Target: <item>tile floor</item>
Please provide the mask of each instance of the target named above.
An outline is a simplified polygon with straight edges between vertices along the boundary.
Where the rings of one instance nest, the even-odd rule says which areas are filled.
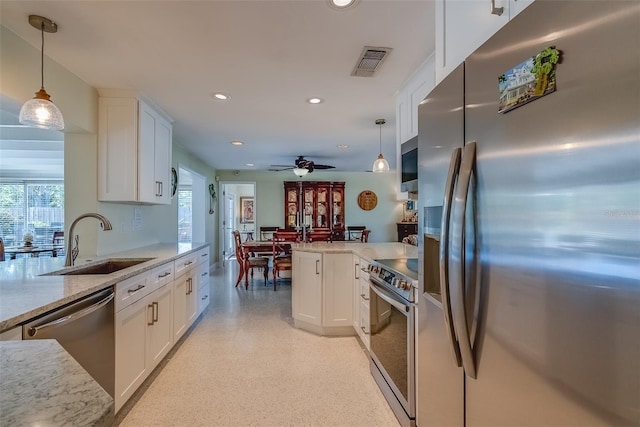
[[[115,425],[126,427],[155,426],[334,426],[398,427],[398,423],[370,374],[367,356],[355,337],[320,337],[294,328],[291,313],[291,282],[281,281],[276,292],[257,277],[248,289],[234,287],[238,264],[232,259],[225,269],[216,269],[211,276],[212,302],[201,318],[152,375],[154,381],[148,381],[118,414]]]

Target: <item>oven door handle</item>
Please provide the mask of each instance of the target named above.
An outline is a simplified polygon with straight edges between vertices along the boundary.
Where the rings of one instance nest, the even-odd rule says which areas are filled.
[[[406,313],[409,313],[410,307],[396,300],[390,296],[383,290],[379,286],[372,282],[370,282],[370,288],[377,296],[397,309]]]

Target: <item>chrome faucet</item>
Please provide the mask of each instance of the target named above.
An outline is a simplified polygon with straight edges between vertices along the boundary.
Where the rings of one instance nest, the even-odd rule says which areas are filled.
[[[81,215],[74,220],[69,228],[68,237],[66,257],[65,266],[73,266],[74,262],[78,255],[79,251],[78,245],[79,243],[79,236],[73,236],[74,229],[76,225],[81,219],[89,217],[95,218],[101,221],[102,226],[104,231],[112,230],[112,226],[110,222],[107,218],[100,214],[96,213],[86,213]],[[75,241],[75,247],[72,247],[72,241]]]

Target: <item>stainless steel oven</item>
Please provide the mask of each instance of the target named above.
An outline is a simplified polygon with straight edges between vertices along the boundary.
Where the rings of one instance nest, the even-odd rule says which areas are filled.
[[[371,372],[397,418],[402,426],[411,427],[415,426],[416,401],[415,368],[415,297],[417,282],[417,273],[406,267],[408,260],[410,266],[413,260],[400,259],[398,260],[375,260],[369,265],[370,279],[370,342]]]

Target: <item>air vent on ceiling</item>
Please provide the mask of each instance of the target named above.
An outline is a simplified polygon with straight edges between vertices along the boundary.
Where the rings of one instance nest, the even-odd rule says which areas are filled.
[[[380,66],[393,48],[381,47],[373,47],[365,46],[361,54],[351,75],[353,76],[372,77],[376,71],[380,68]]]

